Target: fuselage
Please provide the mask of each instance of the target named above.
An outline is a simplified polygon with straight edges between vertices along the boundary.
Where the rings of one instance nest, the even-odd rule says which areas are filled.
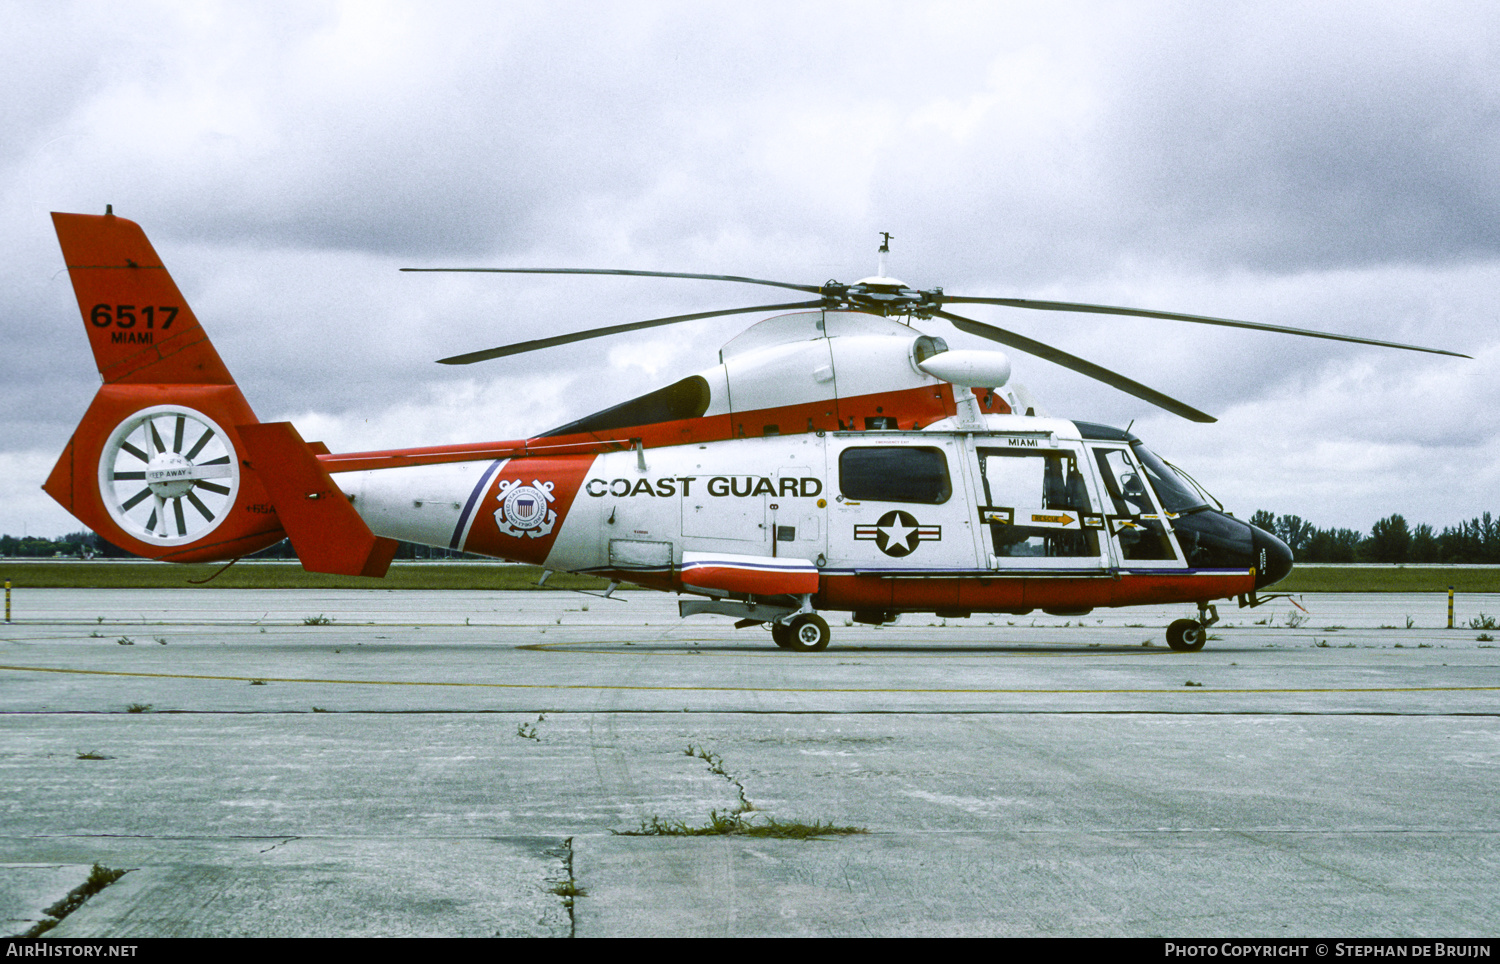
[[[657,589],[723,595],[683,582],[685,559],[798,560],[817,572],[816,608],[850,611],[873,621],[898,612],[1083,612],[1093,607],[1202,601],[1248,594],[1286,575],[1292,557],[1277,539],[1212,507],[1204,495],[1127,433],[1090,423],[1012,415],[985,415],[983,431],[959,430],[947,419],[920,431],[820,431],[600,452],[487,459],[345,472],[333,476],[375,535],[617,579]]]

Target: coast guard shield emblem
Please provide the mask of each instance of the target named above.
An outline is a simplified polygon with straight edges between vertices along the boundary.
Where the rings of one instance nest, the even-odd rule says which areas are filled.
[[[555,498],[553,494],[555,482],[535,480],[529,485],[521,484],[519,480],[501,481],[497,495],[500,505],[493,515],[500,533],[516,538],[526,537],[541,538],[551,533],[558,514],[548,506]]]

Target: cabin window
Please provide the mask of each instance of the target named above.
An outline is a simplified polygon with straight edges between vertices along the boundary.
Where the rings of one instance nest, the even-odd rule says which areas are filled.
[[[847,448],[839,457],[840,490],[844,498],[859,501],[898,502],[924,504],[941,504],[950,500],[952,489],[946,457],[940,448],[890,447]]]

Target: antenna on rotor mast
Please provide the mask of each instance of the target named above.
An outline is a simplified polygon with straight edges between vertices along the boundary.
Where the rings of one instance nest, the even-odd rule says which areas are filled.
[[[879,249],[879,256],[877,277],[883,278],[887,276],[887,257],[889,253],[889,243],[893,236],[888,232],[879,232],[883,238],[882,243]]]

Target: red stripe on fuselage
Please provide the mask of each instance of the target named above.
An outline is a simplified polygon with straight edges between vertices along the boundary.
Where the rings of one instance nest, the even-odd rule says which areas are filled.
[[[463,547],[467,551],[505,559],[542,565],[548,556],[577,493],[594,460],[593,454],[534,458],[512,458],[490,482],[474,510],[474,519]]]
[[[1077,607],[1113,607],[1197,601],[1231,597],[1253,591],[1255,578],[1248,570],[1230,574],[1120,573],[1118,579],[1108,570],[1096,576],[984,575],[920,578],[867,575],[823,575],[821,590],[813,600],[818,608],[834,610],[877,609],[920,612],[951,608],[982,612],[1001,612],[1018,609]]]
[[[954,414],[951,387],[938,385],[738,413],[661,422],[592,433],[534,437],[529,439],[318,455],[323,467],[332,473],[502,458],[539,457],[569,454],[595,454],[628,446],[637,438],[648,448],[764,435],[768,426],[776,428],[773,434],[790,435],[810,431],[831,431],[865,428],[867,418],[895,417],[897,429],[913,430]],[[1003,414],[1009,411],[1004,401],[994,396],[987,411]],[[975,394],[983,398],[986,390],[974,389]]]

